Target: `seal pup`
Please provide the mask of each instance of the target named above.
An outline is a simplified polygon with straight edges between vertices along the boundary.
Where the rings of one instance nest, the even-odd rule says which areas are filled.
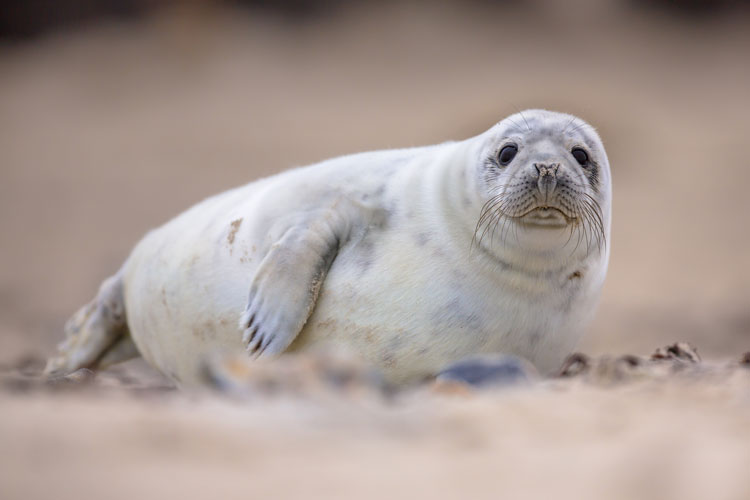
[[[119,271],[103,283],[97,296],[66,323],[67,338],[47,364],[46,373],[56,376],[83,368],[99,368],[139,355],[181,386],[200,384],[203,361],[208,355],[245,351],[252,357],[269,358],[286,351],[304,351],[332,344],[348,349],[380,369],[390,382],[403,383],[434,375],[448,364],[479,353],[501,353],[526,358],[543,374],[554,373],[573,348],[593,315],[607,270],[611,211],[611,181],[607,155],[594,128],[575,116],[542,110],[529,110],[510,116],[474,138],[425,147],[354,154],[287,171],[206,199],[142,238]]]

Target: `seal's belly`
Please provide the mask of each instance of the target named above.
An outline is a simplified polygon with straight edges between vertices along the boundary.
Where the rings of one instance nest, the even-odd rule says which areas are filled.
[[[579,310],[565,310],[561,304],[546,304],[543,296],[529,297],[512,290],[504,290],[480,276],[471,276],[469,270],[439,253],[424,259],[424,248],[410,248],[414,240],[396,238],[380,240],[382,253],[371,249],[341,255],[328,274],[316,307],[304,330],[291,346],[290,350],[303,350],[326,344],[343,345],[383,370],[387,377],[397,383],[433,375],[447,364],[476,353],[499,352],[521,356],[531,361],[543,372],[548,373],[559,368],[563,357],[572,350],[581,332]],[[545,315],[534,311],[539,307],[547,307]]]

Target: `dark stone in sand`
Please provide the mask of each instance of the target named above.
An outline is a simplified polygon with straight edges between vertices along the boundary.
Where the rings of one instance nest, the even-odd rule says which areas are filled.
[[[465,359],[452,364],[440,372],[435,379],[439,382],[454,382],[463,383],[478,388],[496,388],[528,383],[536,379],[536,373],[528,362],[518,357],[507,355],[496,355],[494,356],[478,356]]]
[[[688,363],[700,363],[701,359],[696,348],[692,345],[686,342],[679,342],[658,349],[651,355],[651,360],[655,361],[666,360],[683,362]]]

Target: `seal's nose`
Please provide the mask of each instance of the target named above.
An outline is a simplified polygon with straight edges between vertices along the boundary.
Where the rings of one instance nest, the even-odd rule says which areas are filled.
[[[549,196],[555,189],[557,182],[556,176],[560,165],[559,163],[544,164],[540,163],[533,163],[538,175],[538,188],[540,192],[544,197],[545,203]]]
[[[535,167],[540,179],[546,176],[550,176],[555,177],[557,173],[558,169],[560,165],[559,163],[546,164],[540,163],[534,163],[534,167]]]

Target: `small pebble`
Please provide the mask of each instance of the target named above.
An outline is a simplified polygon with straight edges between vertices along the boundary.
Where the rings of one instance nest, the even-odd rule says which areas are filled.
[[[439,373],[436,378],[436,383],[443,384],[450,382],[462,383],[475,388],[498,388],[530,383],[537,378],[536,372],[529,362],[517,357],[508,355],[484,355],[469,358],[453,363]]]

